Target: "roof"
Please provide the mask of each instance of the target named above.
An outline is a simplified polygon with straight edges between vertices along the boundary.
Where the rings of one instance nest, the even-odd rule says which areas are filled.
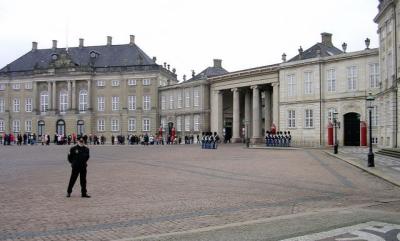
[[[187,81],[192,81],[204,79],[209,78],[216,76],[222,75],[230,72],[221,67],[208,67],[200,73],[196,75]]]
[[[306,59],[314,58],[318,57],[319,53],[317,53],[317,50],[320,50],[320,56],[322,57],[331,56],[343,53],[341,50],[332,45],[328,45],[321,43],[317,43],[311,47],[303,52],[301,56],[301,58],[297,55],[288,61],[288,62]]]
[[[135,44],[126,44],[124,45],[113,45],[74,47],[66,49],[67,48],[45,49],[39,49],[30,51],[16,60],[1,69],[0,68],[0,73],[19,71],[30,71],[36,69],[41,69],[54,68],[54,66],[61,66],[66,63],[60,61],[60,57],[67,61],[69,65],[77,66],[104,67],[123,66],[146,65],[155,65],[156,63]],[[53,59],[53,55],[57,55],[57,59]],[[57,61],[59,59],[61,65],[57,65]]]

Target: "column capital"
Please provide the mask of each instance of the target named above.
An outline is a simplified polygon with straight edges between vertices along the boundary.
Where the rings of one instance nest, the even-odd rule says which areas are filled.
[[[238,88],[232,88],[231,91],[233,92],[237,92],[238,90]]]
[[[270,84],[273,86],[274,87],[279,87],[279,82],[275,82]]]
[[[253,85],[249,88],[252,89],[258,89],[260,87],[257,85]]]

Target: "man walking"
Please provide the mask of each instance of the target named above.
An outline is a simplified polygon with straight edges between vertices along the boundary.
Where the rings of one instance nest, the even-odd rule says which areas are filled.
[[[83,138],[79,138],[77,145],[72,147],[68,154],[68,160],[71,164],[72,170],[70,179],[67,191],[67,197],[70,197],[72,192],[73,187],[79,175],[80,176],[81,194],[82,198],[91,198],[87,193],[86,185],[87,163],[89,156],[89,149],[84,144]]]

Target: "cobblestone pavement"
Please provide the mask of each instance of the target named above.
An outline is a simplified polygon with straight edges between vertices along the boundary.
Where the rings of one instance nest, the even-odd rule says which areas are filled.
[[[65,197],[70,168],[66,160],[67,146],[22,146],[0,147],[0,240],[115,240],[189,230],[232,223],[347,206],[400,198],[400,189],[330,156],[319,150],[280,150],[246,149],[239,145],[220,145],[219,150],[202,150],[197,145],[163,146],[92,146],[88,170],[88,191],[93,197],[89,199],[80,198],[78,182],[70,199]]]

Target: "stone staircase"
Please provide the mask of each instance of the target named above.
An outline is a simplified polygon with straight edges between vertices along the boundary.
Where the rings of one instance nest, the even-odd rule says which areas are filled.
[[[383,148],[376,152],[376,154],[378,154],[392,157],[397,158],[399,158],[400,160],[400,149],[394,148]]]

